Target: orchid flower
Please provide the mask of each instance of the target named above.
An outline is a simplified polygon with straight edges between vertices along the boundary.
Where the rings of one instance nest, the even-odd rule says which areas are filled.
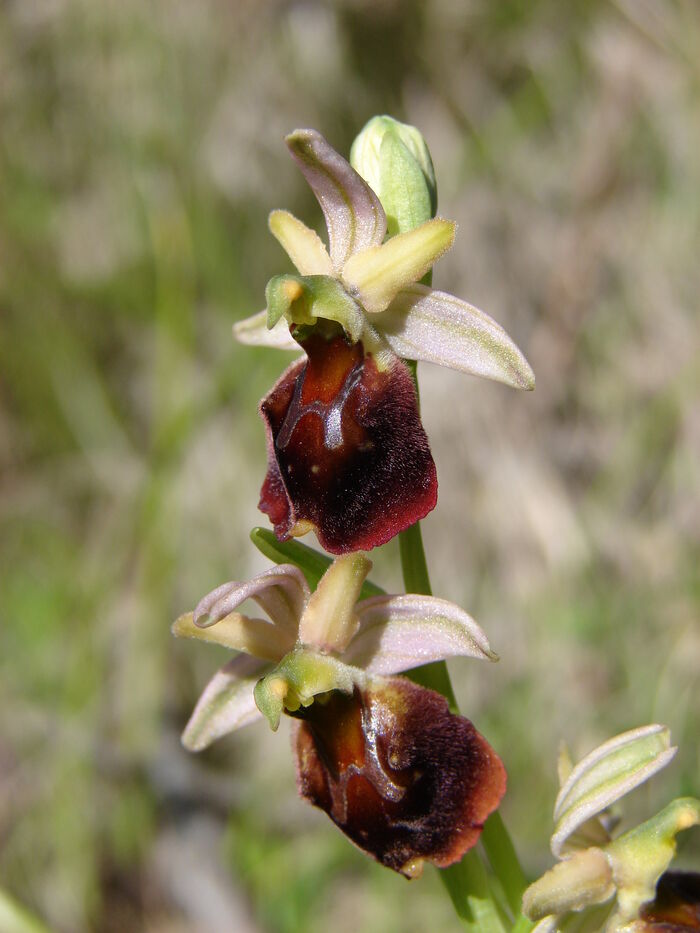
[[[268,439],[268,472],[261,492],[260,509],[268,514],[280,539],[315,530],[322,545],[332,553],[369,549],[383,543],[431,511],[438,497],[435,467],[419,415],[414,383],[403,359],[429,361],[526,389],[534,388],[534,375],[523,355],[501,327],[483,312],[451,295],[419,283],[454,241],[455,223],[436,217],[385,240],[388,220],[380,199],[359,173],[314,130],[297,130],[286,138],[287,145],[318,200],[326,220],[329,249],[313,231],[284,209],[271,212],[269,228],[288,254],[299,273],[274,276],[266,286],[267,309],[233,326],[240,342],[306,351],[305,356],[293,363],[260,405]]]
[[[683,926],[666,925],[666,920],[654,920],[669,908],[662,896],[660,904],[653,900],[660,895],[656,884],[663,878],[675,853],[677,833],[700,822],[700,801],[690,798],[675,799],[652,818],[616,837],[608,808],[669,763],[678,749],[671,746],[669,730],[659,725],[650,725],[620,734],[593,751],[573,768],[565,747],[560,754],[559,773],[561,787],[554,809],[555,830],[551,838],[552,853],[561,860],[527,889],[523,898],[523,908],[526,915],[538,922],[533,933],[553,933],[557,931],[603,931],[607,933],[647,933],[691,929]]]
[[[284,564],[259,574],[247,583],[228,582],[203,598],[193,612],[182,616],[173,624],[174,635],[214,642],[240,652],[213,677],[198,702],[182,737],[187,749],[199,751],[223,735],[265,716],[274,731],[284,713],[296,719],[293,739],[299,791],[306,800],[325,810],[342,831],[358,846],[386,866],[413,878],[426,860],[442,867],[455,862],[476,843],[487,816],[497,807],[505,790],[505,771],[497,754],[467,719],[452,714],[444,697],[395,674],[418,665],[456,655],[495,660],[484,632],[462,609],[445,600],[421,595],[379,595],[357,601],[372,563],[361,553],[340,557],[331,565],[312,594],[300,569]],[[269,620],[241,615],[235,609],[250,598],[268,614]]]

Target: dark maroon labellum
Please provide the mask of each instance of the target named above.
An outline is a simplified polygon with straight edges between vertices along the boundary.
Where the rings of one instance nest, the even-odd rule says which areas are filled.
[[[700,873],[666,872],[657,883],[656,896],[653,902],[642,909],[640,928],[649,933],[683,933],[700,930]]]
[[[302,796],[325,811],[349,838],[381,863],[409,877],[419,873],[424,859],[444,868],[460,859],[477,841],[485,820],[497,807],[505,791],[506,775],[500,758],[467,719],[451,714],[444,697],[401,677],[377,679],[368,690],[356,688],[352,697],[336,691],[295,715],[300,719],[295,738],[299,789]]]
[[[260,405],[268,436],[268,472],[262,488],[259,508],[269,516],[280,540],[315,528],[322,547],[335,554],[379,546],[433,510],[437,497],[437,478],[427,439],[419,417],[414,385],[407,367],[396,357],[385,370],[379,370],[372,355],[365,353],[361,343],[352,344],[341,334],[329,338],[314,331],[302,344],[309,358],[291,366]]]

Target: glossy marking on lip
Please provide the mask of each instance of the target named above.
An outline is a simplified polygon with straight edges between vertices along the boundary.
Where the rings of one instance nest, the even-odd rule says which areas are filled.
[[[340,391],[336,397],[327,402],[317,400],[302,405],[301,399],[304,383],[301,379],[297,380],[293,397],[286,416],[276,440],[276,446],[280,449],[286,448],[300,419],[309,414],[315,414],[320,417],[324,427],[324,444],[330,451],[343,446],[342,416],[344,408],[352,391],[360,382],[363,372],[363,363],[358,363],[350,370]]]
[[[352,841],[383,864],[408,876],[416,875],[425,859],[443,867],[453,863],[476,843],[486,818],[498,805],[505,789],[505,772],[498,756],[468,720],[450,713],[444,698],[401,677],[378,679],[367,689],[356,688],[352,696],[334,692],[292,715],[300,720],[295,737],[299,791],[308,801],[324,810]]]
[[[301,343],[308,356],[286,371],[259,408],[266,425],[268,444],[268,472],[261,491],[260,509],[268,514],[280,539],[314,528],[324,549],[337,554],[359,549],[368,550],[385,542],[433,509],[437,496],[437,480],[428,442],[419,417],[414,386],[407,367],[397,359],[380,372],[371,354],[365,354],[362,343],[351,343],[341,333],[329,336],[313,333]]]

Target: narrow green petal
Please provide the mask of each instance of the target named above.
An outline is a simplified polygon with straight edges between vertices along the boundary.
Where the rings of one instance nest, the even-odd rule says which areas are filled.
[[[455,230],[454,222],[437,218],[426,222],[412,230],[396,235],[380,246],[370,248],[354,254],[346,262],[342,272],[342,279],[368,313],[377,313],[386,309],[399,291],[419,281],[439,258],[450,248],[454,240]]]
[[[559,752],[557,762],[557,771],[560,788],[566,783],[573,769],[573,760],[572,762],[570,751],[566,742],[562,740],[559,747]]]
[[[236,612],[232,612],[210,627],[201,627],[194,624],[192,612],[179,617],[172,626],[172,633],[178,637],[192,638],[220,645],[230,649],[244,652],[257,658],[277,662],[293,645],[293,637],[280,627],[261,619],[250,618]]]
[[[605,902],[615,894],[615,886],[611,864],[604,851],[598,848],[590,848],[576,853],[566,860],[556,864],[526,890],[523,896],[523,911],[528,918],[535,921],[541,920],[551,915],[558,915]]]
[[[373,324],[384,337],[395,353],[403,358],[432,362],[463,372],[499,381],[515,388],[533,390],[536,378],[523,354],[501,326],[483,311],[449,294],[417,284],[402,290],[387,309],[373,319]]]
[[[269,216],[268,224],[271,231],[290,258],[301,275],[332,275],[333,270],[330,257],[325,246],[316,233],[293,215],[285,210],[273,210]]]
[[[373,563],[360,551],[338,557],[326,572],[308,602],[299,624],[299,638],[302,643],[322,650],[342,652],[347,647],[359,625],[355,606],[366,578]]]

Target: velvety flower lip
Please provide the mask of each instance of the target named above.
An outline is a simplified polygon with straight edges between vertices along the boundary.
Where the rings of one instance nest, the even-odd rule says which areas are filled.
[[[241,652],[213,677],[198,702],[182,737],[189,750],[202,750],[217,738],[264,716],[275,730],[284,712],[297,719],[294,742],[299,789],[304,798],[323,809],[354,843],[385,865],[410,877],[419,874],[424,860],[446,867],[475,845],[486,817],[497,807],[505,791],[505,769],[495,752],[469,721],[450,712],[444,697],[395,675],[411,667],[456,655],[495,660],[485,634],[468,614],[447,600],[418,595],[379,595],[357,601],[371,563],[362,553],[341,556],[331,565],[312,594],[298,568],[284,564],[244,582],[222,584],[201,600],[194,612],[183,615],[173,625],[173,634],[217,643]],[[239,604],[252,598],[270,618],[252,618],[236,612]]]
[[[657,882],[655,899],[641,910],[640,919],[634,926],[634,933],[689,933],[700,929],[700,874],[692,872],[684,872],[666,871]]]
[[[506,777],[500,758],[466,718],[451,714],[444,697],[397,676],[378,680],[363,689],[355,685],[352,696],[335,691],[325,703],[315,703],[292,714],[300,719],[294,738],[300,795],[324,811],[351,840],[383,864],[409,877],[418,874],[425,859],[442,868],[452,864],[476,844],[487,817],[496,809],[505,791]]]
[[[437,476],[428,441],[418,414],[414,383],[405,365],[398,358],[382,371],[371,354],[366,354],[361,343],[351,343],[339,329],[327,339],[314,328],[302,343],[308,358],[291,366],[261,403],[260,411],[266,426],[268,453],[268,472],[261,491],[260,509],[269,516],[280,539],[315,529],[321,545],[331,553],[366,550],[382,544],[433,510],[437,499]]]

